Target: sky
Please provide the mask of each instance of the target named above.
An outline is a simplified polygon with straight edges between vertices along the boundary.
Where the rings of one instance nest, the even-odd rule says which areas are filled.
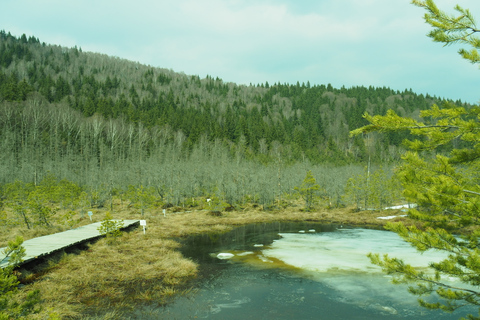
[[[410,4],[410,0],[138,0],[2,0],[0,11],[0,29],[19,37],[23,34],[37,37],[42,42],[68,47],[78,47],[85,51],[97,52],[204,78],[208,75],[239,84],[288,83],[332,84],[335,88],[358,86],[390,87],[395,90],[411,89],[415,92],[474,103],[480,102],[480,68],[461,58],[457,52],[462,46],[443,47],[426,36],[431,28],[423,21],[424,10]],[[436,0],[438,7],[451,13],[456,3],[468,9],[480,20],[480,0]]]

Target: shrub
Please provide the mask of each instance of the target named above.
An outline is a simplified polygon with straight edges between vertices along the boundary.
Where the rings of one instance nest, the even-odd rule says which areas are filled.
[[[109,244],[112,244],[116,242],[118,238],[122,236],[122,232],[121,229],[123,226],[123,220],[113,220],[112,216],[110,212],[107,212],[105,218],[102,222],[100,227],[98,227],[98,232],[99,230],[100,234],[105,236]]]

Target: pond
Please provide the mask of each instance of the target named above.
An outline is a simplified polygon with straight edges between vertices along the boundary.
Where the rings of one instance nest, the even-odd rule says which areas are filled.
[[[425,266],[431,261],[438,261],[443,256],[427,253],[420,255],[396,234],[386,231],[311,223],[272,223],[243,226],[224,234],[215,234],[193,237],[185,241],[183,254],[200,263],[200,275],[192,292],[178,298],[168,306],[137,310],[136,317],[146,319],[337,319],[458,319],[467,312],[473,313],[478,312],[475,308],[463,309],[452,314],[420,308],[415,297],[409,294],[405,286],[391,284],[389,277],[381,273],[379,268],[371,264],[366,256],[368,252],[384,253],[401,258],[415,266]]]

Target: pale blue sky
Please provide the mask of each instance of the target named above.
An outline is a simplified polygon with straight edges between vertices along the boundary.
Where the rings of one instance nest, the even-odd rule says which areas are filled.
[[[480,69],[464,60],[457,54],[458,46],[443,47],[426,36],[430,27],[423,22],[424,11],[410,4],[410,0],[156,0],[2,0],[0,12],[0,28],[17,36],[22,34],[33,35],[43,42],[69,47],[78,46],[84,51],[98,52],[192,75],[220,77],[225,81],[243,84],[268,82],[326,84],[331,83],[334,87],[367,86],[386,86],[396,90],[411,89],[415,92],[476,103],[480,101]],[[480,22],[480,0],[437,0],[438,7],[451,11],[456,3],[470,9]]]

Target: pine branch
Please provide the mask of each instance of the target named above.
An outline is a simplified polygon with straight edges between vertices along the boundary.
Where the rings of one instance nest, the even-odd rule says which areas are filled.
[[[480,196],[480,193],[468,190],[464,190],[466,189],[462,190],[463,192],[476,195],[479,196]]]
[[[450,285],[437,281],[433,280],[429,278],[418,276],[414,276],[415,279],[418,280],[433,284],[434,285],[441,287],[459,291],[468,292],[472,295],[480,297],[480,292],[475,290],[458,287]]]
[[[468,9],[464,9],[458,5],[453,8],[461,14],[457,17],[447,14],[436,7],[435,3],[431,0],[419,1],[421,0],[413,0],[412,3],[417,6],[424,8],[427,12],[424,17],[425,21],[434,28],[428,35],[430,37],[436,42],[443,42],[445,47],[446,46],[460,42],[469,45],[475,48],[480,48],[480,39],[474,36],[475,34],[480,32],[473,17]],[[476,63],[480,62],[480,56],[477,50],[473,49],[469,52],[464,49],[460,49],[459,54],[465,59],[470,60],[471,63]]]

